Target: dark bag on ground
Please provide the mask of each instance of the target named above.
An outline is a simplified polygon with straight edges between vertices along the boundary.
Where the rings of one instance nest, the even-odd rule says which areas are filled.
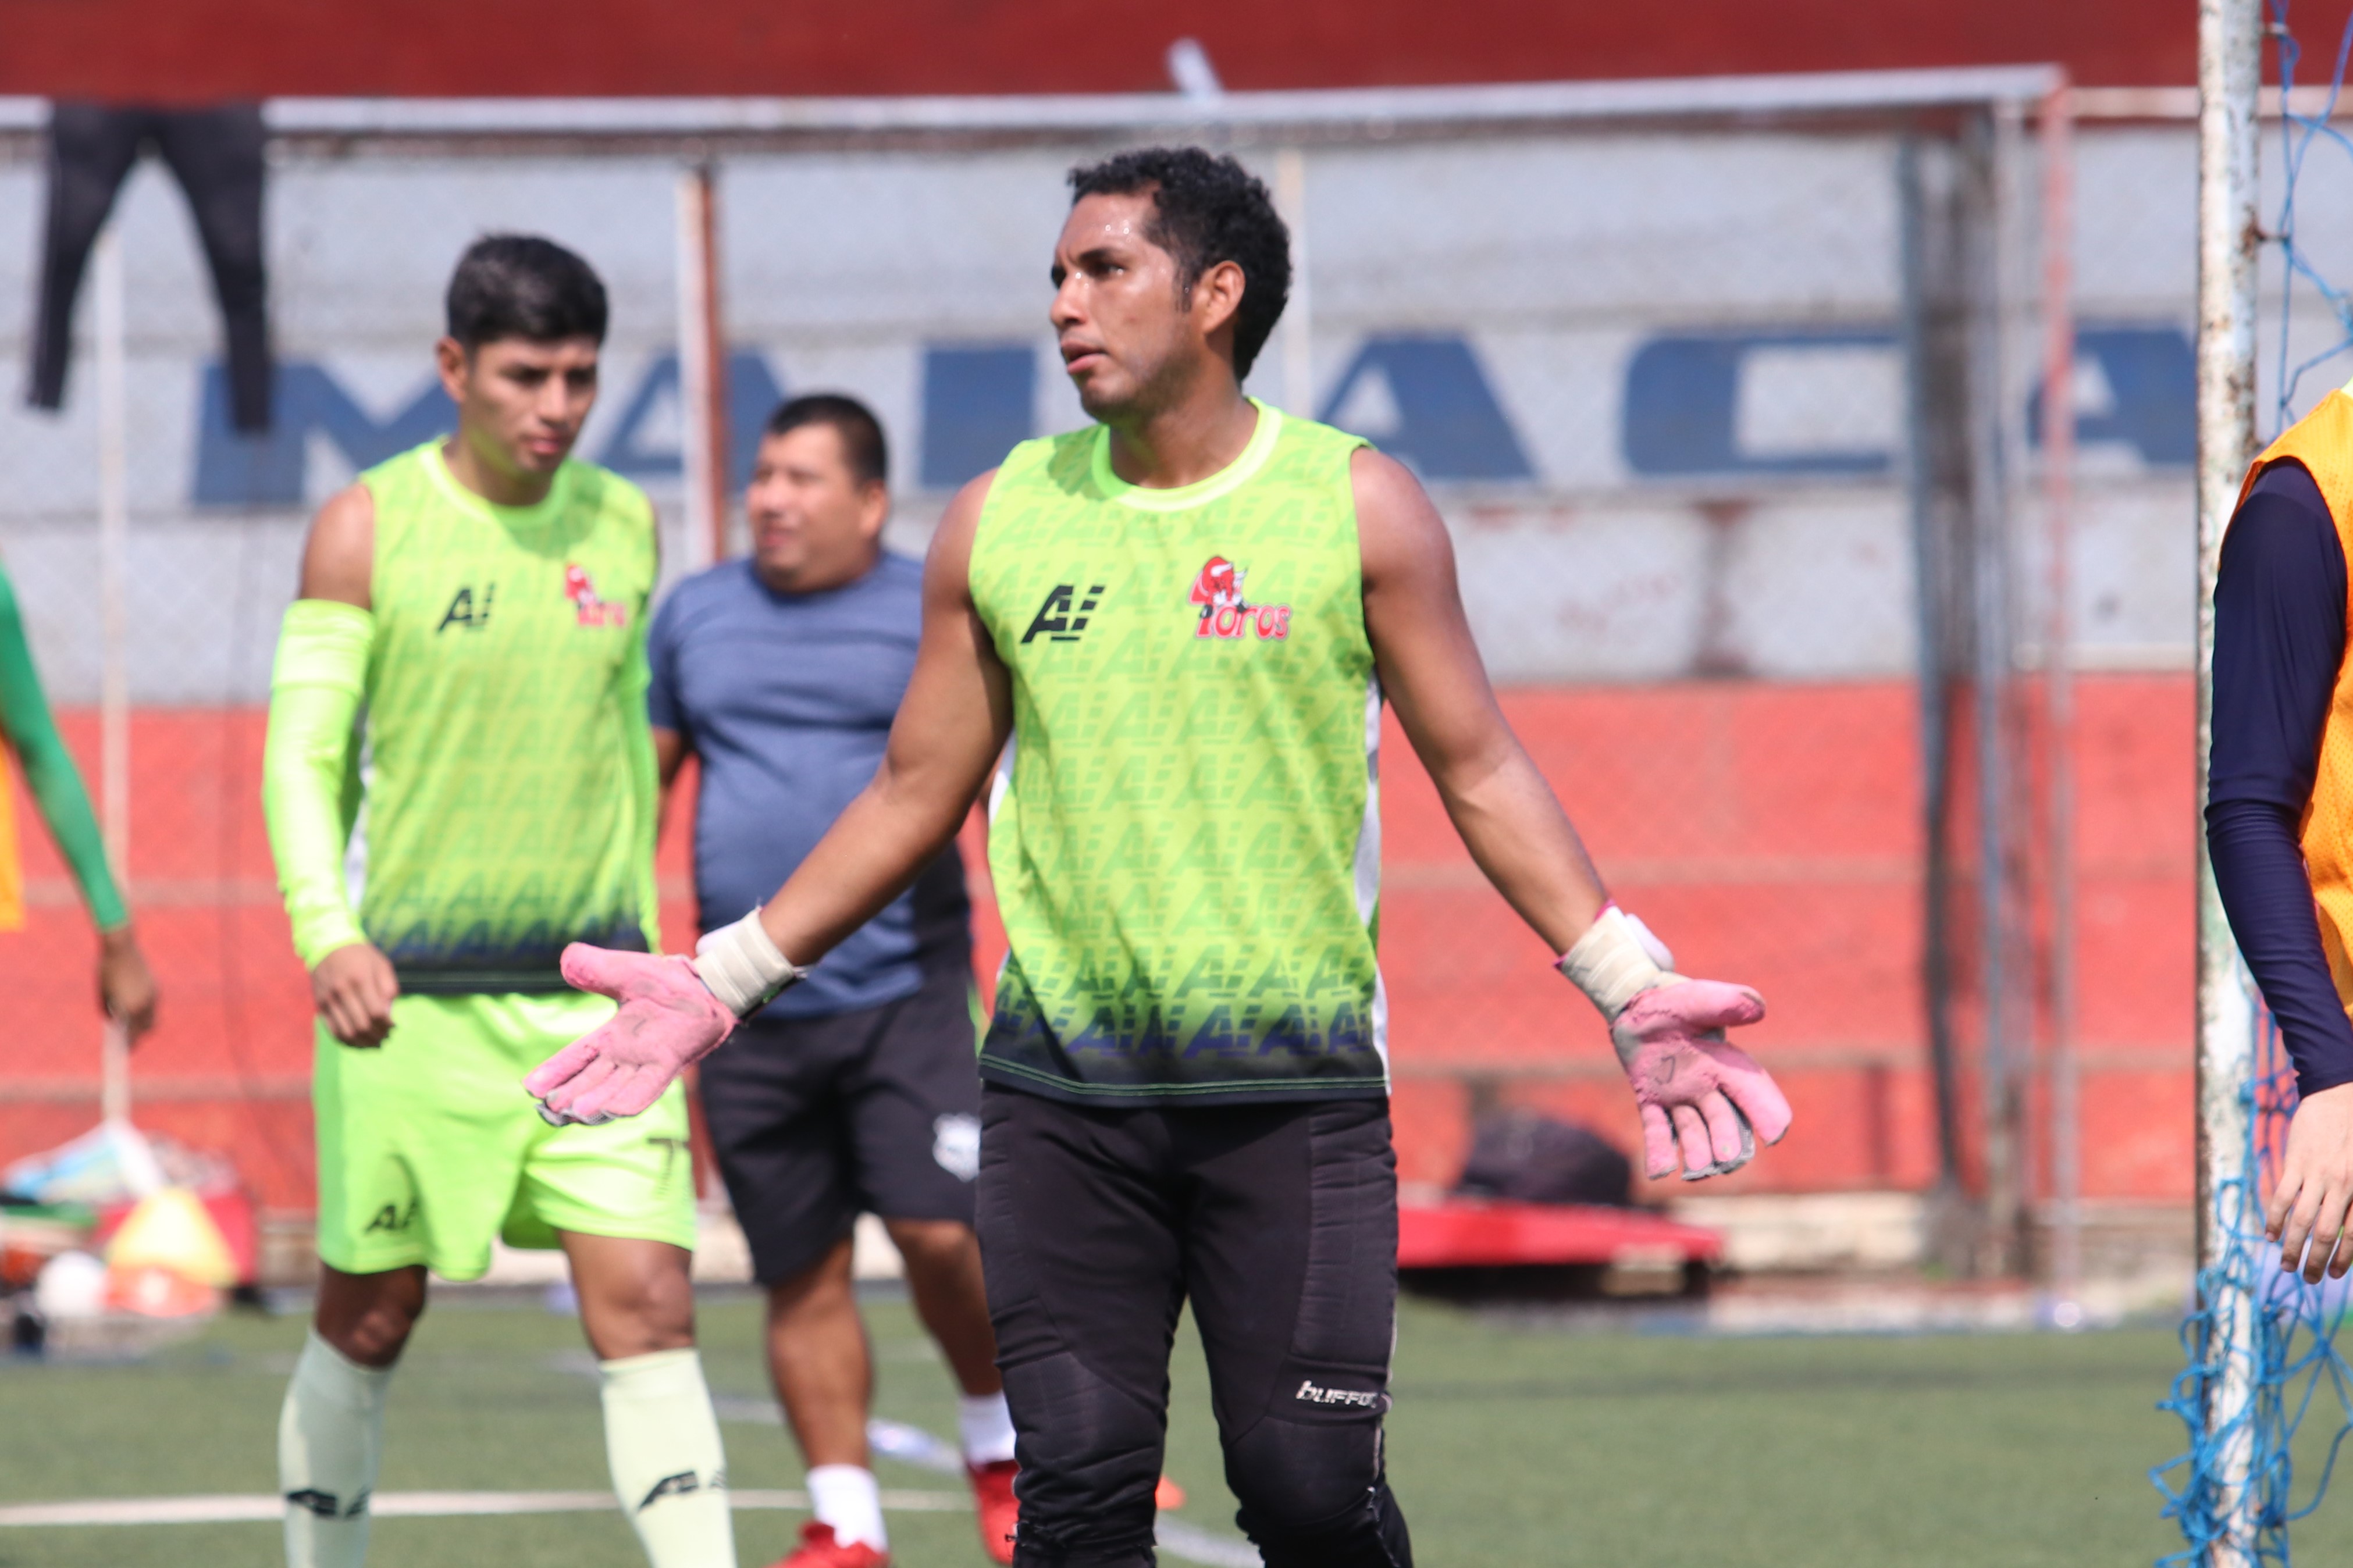
[[[1584,1126],[1527,1110],[1509,1110],[1481,1117],[1474,1127],[1472,1146],[1456,1191],[1459,1195],[1532,1203],[1572,1203],[1625,1206],[1630,1203],[1631,1168],[1629,1158],[1598,1132]]]

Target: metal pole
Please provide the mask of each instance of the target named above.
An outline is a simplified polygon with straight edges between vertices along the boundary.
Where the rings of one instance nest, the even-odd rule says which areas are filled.
[[[1275,154],[1276,201],[1290,228],[1293,269],[1290,290],[1282,324],[1282,400],[1284,410],[1298,417],[1314,418],[1314,378],[1305,162],[1301,149],[1287,146]]]
[[[728,552],[729,491],[727,409],[723,338],[720,326],[714,175],[710,161],[700,160],[681,171],[679,183],[677,235],[679,380],[687,534],[686,564],[691,571],[724,558]]]
[[[2026,548],[2031,542],[2027,521],[2032,513],[2027,411],[2032,379],[2041,369],[2040,314],[2027,307],[2036,283],[2036,192],[2029,177],[2028,115],[2034,104],[2020,101],[1996,106],[1993,115],[1998,250],[1997,295],[2000,358],[1997,368],[1999,489],[2001,574],[2006,611],[2003,700],[2000,720],[2010,792],[2003,838],[2003,938],[2007,950],[2007,1118],[2010,1146],[2010,1200],[2002,1218],[2009,1268],[2022,1274],[2031,1265],[2031,1201],[2038,1187],[2039,1147],[2031,1131],[2039,1001],[2034,868],[2041,813],[2033,753],[2034,689],[2022,662],[2031,639]]]
[[[2021,1186],[2017,1110],[2018,981],[2015,798],[2019,770],[2014,747],[2015,660],[2011,555],[2009,366],[2013,361],[2009,338],[2010,167],[2016,130],[2014,111],[1998,105],[1966,137],[1969,227],[1965,238],[1970,445],[1969,505],[1975,760],[1983,1036],[1981,1100],[1985,1159],[1985,1225],[1977,1258],[1979,1272],[2009,1274],[2018,1267]]]
[[[1952,542],[1956,456],[1951,303],[1951,195],[1945,180],[1931,181],[1932,149],[1908,134],[1899,147],[1896,173],[1902,222],[1903,339],[1906,383],[1906,487],[1915,580],[1923,785],[1922,978],[1937,1135],[1938,1170],[1931,1221],[1934,1256],[1947,1267],[1967,1268],[1964,1233],[1969,1229],[1964,1178],[1958,1053],[1955,1016],[1953,803],[1955,670],[1955,580],[1959,573]],[[1936,155],[1936,169],[1949,173],[1949,159]]]
[[[2074,711],[2073,685],[2072,532],[2073,315],[2073,111],[2071,89],[2062,85],[2045,100],[2041,118],[2042,168],[2043,321],[2042,483],[2047,563],[2046,695],[2050,753],[2049,862],[2051,915],[2049,1106],[2053,1209],[2050,1259],[2052,1321],[2063,1329],[2080,1326],[2082,1262],[2080,1071],[2075,1041]]]
[[[96,240],[93,283],[97,343],[99,582],[102,650],[100,703],[100,815],[104,839],[115,878],[129,887],[130,815],[130,737],[125,599],[128,574],[126,286],[119,229],[111,222]],[[123,1024],[110,1016],[104,1027],[101,1055],[101,1113],[111,1124],[128,1124],[131,1108],[129,1041]]]
[[[2199,0],[2200,172],[2199,206],[2197,741],[2201,821],[2211,734],[2213,592],[2221,536],[2255,445],[2254,405],[2257,221],[2257,99],[2261,75],[2261,0]],[[2214,1270],[2254,1203],[2248,1110],[2242,1096],[2256,1068],[2252,1005],[2200,831],[2197,868],[2197,1217],[2200,1270]],[[2256,1488],[2250,1484],[2253,1432],[2242,1418],[2253,1398],[2252,1352],[2256,1302],[2217,1270],[2206,1274],[2216,1346],[2224,1364],[2209,1386],[2205,1421],[2209,1441],[2220,1443],[2214,1468],[2216,1513],[2227,1523],[2209,1559],[2209,1568],[2237,1568],[2254,1562]]]

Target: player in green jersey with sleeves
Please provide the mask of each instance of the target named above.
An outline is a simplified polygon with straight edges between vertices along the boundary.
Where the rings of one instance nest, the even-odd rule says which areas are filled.
[[[115,880],[81,776],[56,726],[35,665],[15,590],[5,566],[0,566],[0,752],[13,754],[33,800],[78,886],[99,935],[98,994],[101,1008],[119,1021],[133,1042],[154,1025],[157,988],[136,937],[130,910]],[[23,887],[5,757],[0,759],[0,934],[20,929],[24,921]]]
[[[1171,1336],[1188,1300],[1205,1351],[1229,1482],[1267,1568],[1400,1568],[1412,1552],[1381,1458],[1396,1290],[1397,1193],[1388,1112],[1387,1006],[1377,963],[1380,706],[1392,706],[1477,863],[1604,1016],[1639,1105],[1652,1175],[1731,1171],[1789,1126],[1781,1093],[1723,1031],[1763,1016],[1753,990],[1681,976],[1608,896],[1559,804],[1499,712],[1461,605],[1447,527],[1408,470],[1356,438],[1247,399],[1240,383],[1281,314],[1290,275],[1286,232],[1260,181],[1199,149],[1148,149],[1073,172],[1074,202],[1054,252],[1051,323],[1092,428],[1022,445],[950,503],[928,555],[923,631],[911,682],[877,776],[764,909],[707,936],[696,961],[571,949],[565,974],[622,1002],[616,1020],[547,1062],[528,1081],[556,1115],[630,1114],[914,878],[1013,741],[992,802],[991,863],[1010,949],[986,1042],[977,1231],[1019,1467],[1017,1564],[1135,1568],[1150,1563]]]
[[[694,1345],[689,1261],[695,1237],[686,1106],[675,1085],[639,1119],[602,1125],[552,1125],[521,1087],[533,1064],[614,1010],[564,985],[557,955],[577,939],[643,952],[654,946],[655,768],[646,712],[646,610],[658,569],[654,515],[639,490],[568,455],[593,403],[607,310],[603,286],[581,258],[545,239],[498,235],[474,244],[453,274],[438,369],[458,412],[458,434],[386,460],[324,505],[313,524],[277,655],[264,775],[270,835],[299,953],[310,967],[320,1016],[315,1065],[321,1280],[314,1330],[296,1369],[280,1421],[280,1465],[292,1568],[362,1562],[387,1377],[426,1302],[426,1269],[466,1280],[488,1269],[493,1240],[566,1251],[586,1335],[602,1365],[607,1447],[616,1490],[655,1568],[726,1568],[734,1562],[721,1443]]]

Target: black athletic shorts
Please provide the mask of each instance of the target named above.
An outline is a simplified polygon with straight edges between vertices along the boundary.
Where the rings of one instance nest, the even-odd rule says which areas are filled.
[[[1213,1107],[1112,1109],[1075,1105],[993,1085],[985,1085],[978,1226],[989,1302],[1017,1440],[1021,1514],[1015,1561],[1028,1568],[1150,1563],[1174,1331],[1187,1300],[1206,1352],[1228,1482],[1242,1505],[1238,1521],[1271,1568],[1408,1568],[1411,1547],[1384,1477],[1381,1436],[1395,1319],[1397,1236],[1395,1164],[1386,1101],[1363,1100]]]
[[[765,1285],[790,1279],[818,1262],[865,1211],[891,1219],[947,1219],[971,1225],[979,1158],[979,1085],[968,966],[932,965],[915,994],[881,1006],[810,1018],[751,1021],[700,1064],[700,1091],[705,1120],[732,1205],[748,1241],[757,1279]]]

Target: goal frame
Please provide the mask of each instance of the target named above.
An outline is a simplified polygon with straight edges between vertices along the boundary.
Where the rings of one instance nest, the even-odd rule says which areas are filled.
[[[2202,825],[2211,752],[2215,584],[2222,536],[2255,447],[2255,327],[2257,282],[2262,0],[2200,0],[2197,400],[2197,805]],[[2213,1458],[2214,1512],[2222,1531],[2207,1550],[2207,1568],[2242,1568],[2258,1561],[2259,1494],[2252,1475],[2256,1442],[2251,1417],[2259,1394],[2252,1349],[2261,1306],[2248,1281],[2221,1268],[2256,1195],[2249,1089],[2259,1068],[2253,993],[2219,898],[2203,832],[2197,830],[2196,1214],[2201,1300],[2221,1344],[2206,1352],[2221,1372],[2206,1384],[2203,1434]]]

